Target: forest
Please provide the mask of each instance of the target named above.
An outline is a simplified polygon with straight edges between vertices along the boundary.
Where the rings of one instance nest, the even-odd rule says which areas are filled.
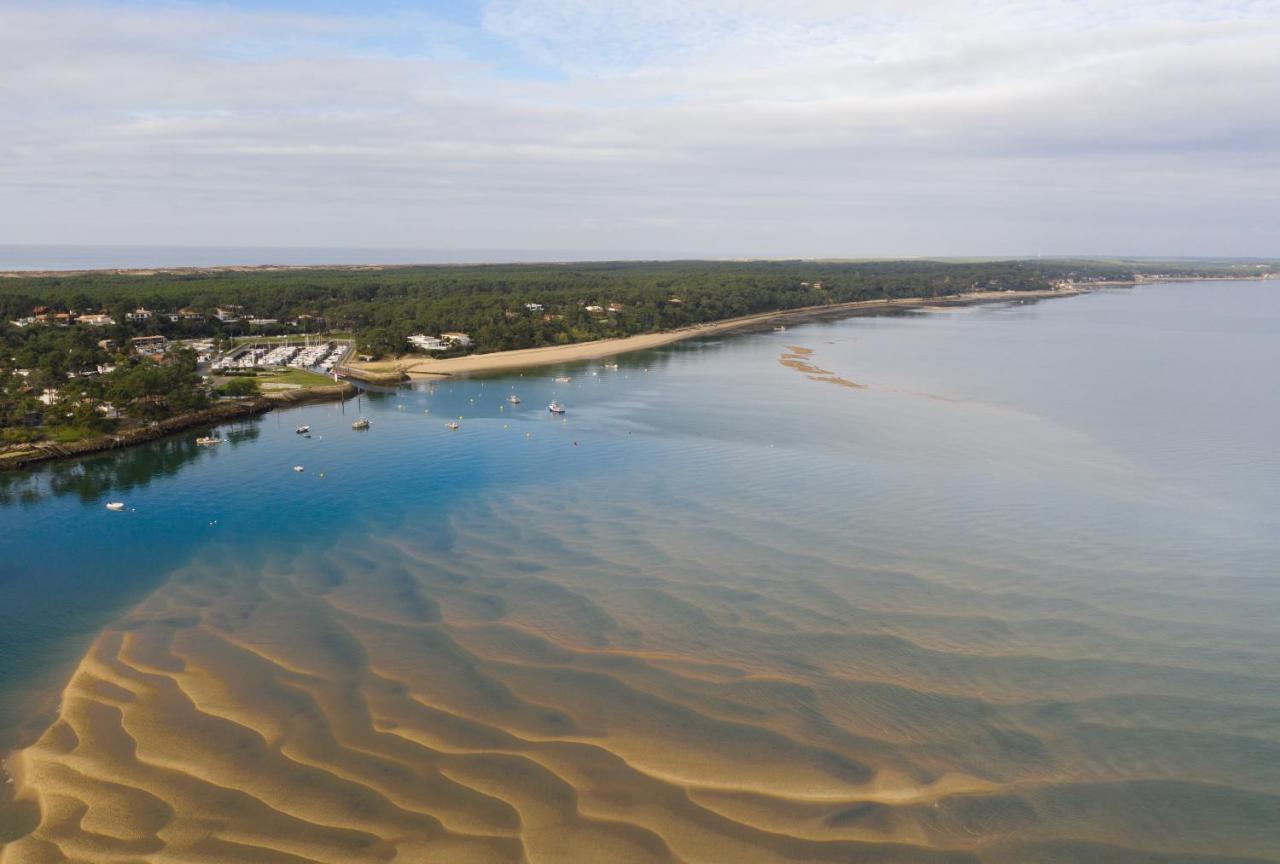
[[[364,353],[381,354],[402,351],[407,334],[459,331],[470,334],[478,351],[504,350],[640,333],[775,309],[879,298],[940,295],[985,288],[1019,290],[1041,289],[1058,280],[1131,280],[1139,268],[1126,262],[1060,261],[943,262],[922,260],[850,262],[785,261],[749,262],[667,262],[306,269],[191,270],[145,274],[99,272],[45,276],[10,276],[0,280],[0,320],[15,321],[44,306],[53,311],[105,312],[116,321],[98,337],[117,340],[157,333],[173,338],[325,330],[354,332]],[[140,307],[162,314],[188,309],[203,315],[175,320],[158,313],[145,321],[127,321],[126,314]],[[215,309],[242,306],[245,316],[261,323],[217,321]],[[28,338],[5,331],[2,338],[11,352]],[[1203,273],[1205,268],[1183,268],[1188,276]]]
[[[861,300],[949,295],[974,290],[1036,291],[1061,282],[1128,281],[1145,272],[1173,276],[1240,275],[1239,264],[1076,260],[1038,261],[908,261],[701,261],[402,267],[259,268],[21,275],[0,277],[0,439],[25,440],[48,433],[51,425],[94,431],[111,424],[87,406],[108,401],[125,417],[153,419],[204,404],[192,360],[174,352],[161,363],[120,353],[131,337],[160,334],[172,339],[319,332],[354,333],[360,352],[373,356],[405,352],[409,334],[457,331],[470,335],[475,351],[497,351],[632,335],[761,312]],[[105,313],[112,321],[98,326],[33,323],[32,315],[54,318],[59,313]],[[41,394],[58,388],[58,410],[41,410]]]

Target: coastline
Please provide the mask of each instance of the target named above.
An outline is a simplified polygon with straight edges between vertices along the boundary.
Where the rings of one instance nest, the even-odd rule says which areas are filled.
[[[414,356],[385,361],[346,364],[337,370],[346,378],[376,385],[395,385],[414,377],[433,379],[507,371],[612,357],[620,354],[656,348],[687,339],[779,323],[797,323],[826,317],[870,314],[894,309],[975,305],[979,303],[1069,297],[1089,292],[1086,287],[1017,292],[985,291],[958,294],[857,301],[764,312],[670,330],[611,339],[438,359]],[[319,401],[344,400],[358,389],[348,381],[337,385],[292,391],[277,391],[245,402],[221,403],[203,411],[169,418],[153,426],[132,429],[117,435],[105,435],[65,445],[46,442],[0,452],[0,471],[20,469],[45,462],[82,456],[153,441],[191,428],[262,414],[275,409]]]
[[[1086,288],[1014,292],[988,291],[959,294],[857,301],[766,312],[670,330],[604,340],[495,352],[443,359],[435,359],[418,356],[404,356],[391,360],[348,364],[341,369],[342,373],[356,379],[373,383],[397,383],[409,377],[446,378],[467,374],[496,372],[611,357],[619,354],[656,348],[687,339],[745,329],[766,324],[797,322],[828,316],[870,314],[889,309],[935,306],[956,306],[1016,299],[1045,299],[1080,295],[1088,292]]]
[[[235,452],[242,472],[217,472],[235,497],[180,474],[158,479],[145,512],[196,487],[219,510],[240,513],[135,603],[94,632],[57,689],[57,709],[35,742],[12,751],[13,783],[0,790],[0,859],[15,864],[60,847],[90,862],[121,849],[194,861],[222,847],[230,860],[376,860],[382,850],[477,862],[574,860],[615,841],[597,826],[622,825],[635,837],[658,837],[684,859],[845,860],[986,864],[1040,857],[1090,861],[1102,844],[1038,839],[1098,833],[1127,861],[1189,847],[1185,864],[1209,864],[1217,850],[1269,859],[1265,776],[1247,768],[1265,706],[1255,677],[1235,674],[1269,618],[1215,605],[1184,591],[1162,607],[1170,572],[1216,575],[1175,538],[1211,518],[1213,504],[1171,510],[1095,436],[1082,445],[1076,427],[1010,426],[1011,414],[951,399],[867,400],[806,384],[803,369],[768,374],[780,350],[854,372],[860,355],[891,369],[899,356],[949,373],[932,391],[949,395],[1025,345],[1066,345],[1042,364],[1013,364],[1029,408],[1056,394],[1042,368],[1074,369],[1078,346],[1050,338],[1066,318],[1089,346],[1093,320],[1146,321],[1171,304],[1156,292],[1098,291],[1075,304],[930,304],[872,318],[773,332],[769,325],[668,350],[643,380],[634,374],[652,355],[629,357],[628,417],[661,417],[648,428],[612,424],[553,434],[458,439],[416,413],[384,415],[435,428],[434,437],[368,435],[333,473],[312,507],[330,520],[261,518],[318,473],[288,473],[267,427]],[[1100,383],[1126,363],[1130,332],[1106,327],[1114,349],[1086,365]],[[1169,406],[1212,390],[1180,373],[1204,361],[1186,353],[1186,365],[1170,370]],[[1071,553],[1101,547],[1136,551],[1130,589],[1105,596],[1126,558]],[[129,534],[97,509],[112,535],[79,537],[88,559]],[[377,502],[354,537],[331,526],[355,520],[334,502],[365,504]],[[1212,764],[1203,754],[1230,756],[1195,797],[1182,779]],[[973,519],[974,484],[946,482],[949,469],[979,478],[985,533]],[[1104,707],[1079,718],[1024,706],[1093,702]],[[992,459],[1036,496],[999,494]],[[484,380],[462,379],[439,395],[464,404]],[[760,434],[760,405],[777,417],[779,453]],[[1070,388],[1123,402],[1134,388],[1084,385]],[[1071,583],[1036,571],[1045,560],[1069,561]],[[663,565],[637,590],[637,556]],[[467,464],[479,467],[484,486],[456,489]],[[844,547],[848,521],[866,525],[867,541]],[[177,532],[162,522],[141,537],[157,545]],[[1163,518],[1146,520],[1107,510],[1113,501]],[[1136,645],[1131,621],[1146,611],[1151,628]],[[1144,293],[1147,302],[1128,316],[1109,311]],[[995,602],[1013,581],[1035,592]],[[438,505],[421,490],[443,488],[458,495]],[[981,351],[958,357],[955,330]],[[1188,447],[1163,449],[1174,473]],[[1076,770],[1084,758],[1105,766],[1106,776]],[[1037,663],[1011,672],[1009,657],[1031,655]],[[1208,714],[1161,710],[1179,699]],[[1099,715],[1122,730],[1097,739]],[[661,858],[657,840],[630,860]],[[1127,537],[1133,526],[1154,525],[1159,535]],[[461,845],[497,835],[472,856]],[[1128,362],[1138,382],[1151,363]],[[428,445],[466,440],[453,452]]]
[[[213,425],[263,414],[275,409],[321,401],[345,399],[354,394],[357,388],[349,383],[296,391],[281,391],[250,400],[218,403],[205,410],[168,418],[153,425],[126,430],[119,434],[98,436],[67,444],[40,441],[23,448],[0,452],[0,471],[20,469],[48,461],[73,458],[154,441],[198,426]]]
[[[264,398],[238,402],[223,402],[202,411],[171,417],[152,425],[127,430],[119,434],[98,436],[66,444],[40,442],[29,445],[28,449],[19,449],[0,453],[0,470],[17,469],[52,460],[77,457],[148,442],[198,426],[224,422],[258,415],[270,411],[274,404]]]

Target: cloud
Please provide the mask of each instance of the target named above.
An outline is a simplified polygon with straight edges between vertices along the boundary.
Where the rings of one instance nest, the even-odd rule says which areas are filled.
[[[694,254],[777,255],[1027,254],[1033,251],[1174,254],[1277,254],[1280,209],[1280,4],[1273,2],[979,2],[794,0],[790,3],[651,0],[490,0],[467,19],[397,6],[306,11],[196,3],[0,3],[0,235],[17,242],[249,243],[539,248],[667,249]]]

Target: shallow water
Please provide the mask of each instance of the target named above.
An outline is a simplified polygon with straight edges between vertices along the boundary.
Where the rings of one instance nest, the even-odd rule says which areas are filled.
[[[592,363],[366,395],[360,404],[305,407],[225,430],[232,441],[209,450],[189,436],[23,475],[0,475],[0,743],[32,745],[11,759],[19,800],[6,808],[4,860],[416,861],[1280,861],[1280,343],[1280,289],[1272,283],[1200,283],[1110,291],[1074,298],[860,318],[685,343],[620,358],[617,371]],[[562,422],[544,410],[553,397],[570,407]],[[359,410],[374,422],[367,434],[349,429]],[[830,374],[812,379],[788,353]]]

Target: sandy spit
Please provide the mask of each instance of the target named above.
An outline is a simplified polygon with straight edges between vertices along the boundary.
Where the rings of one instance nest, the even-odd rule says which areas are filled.
[[[391,360],[348,364],[355,377],[396,375],[442,377],[491,372],[606,358],[628,352],[651,349],[687,339],[768,324],[801,321],[828,315],[872,313],[886,309],[928,306],[963,305],[973,303],[1070,296],[1084,292],[1080,290],[1050,290],[1026,292],[973,292],[942,297],[927,297],[849,302],[761,313],[662,332],[572,344],[497,352],[442,359],[405,356]]]

